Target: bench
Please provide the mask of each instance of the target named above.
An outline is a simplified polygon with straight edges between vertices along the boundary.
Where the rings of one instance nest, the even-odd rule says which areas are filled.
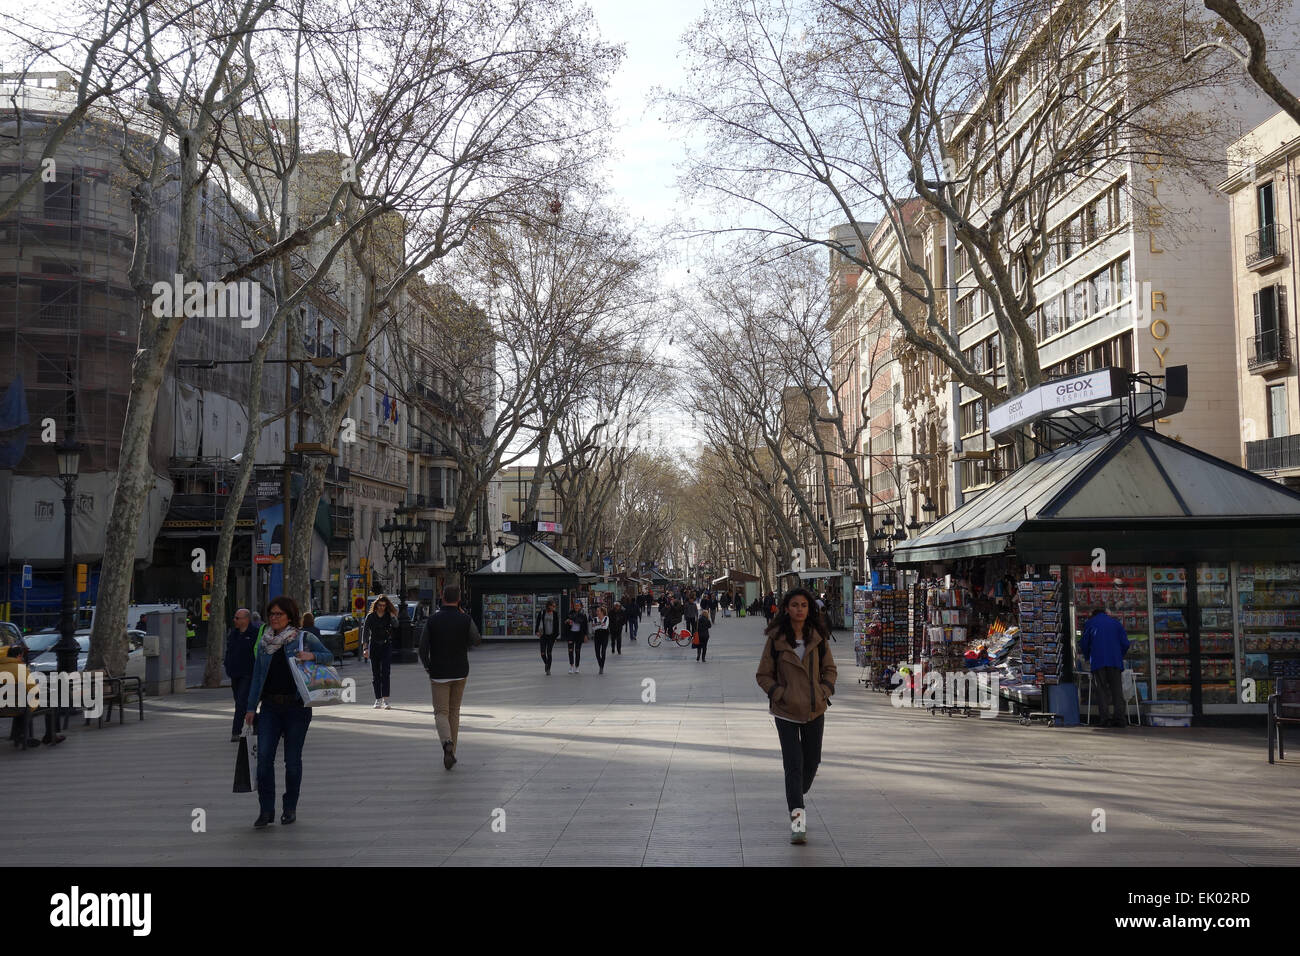
[[[138,701],[138,719],[142,721],[144,717],[143,706],[144,691],[142,679],[135,676],[112,677],[105,672],[99,671],[103,679],[105,688],[104,707],[97,719],[97,726],[101,729],[106,716],[111,724],[112,707],[118,706],[119,724],[123,723],[125,706],[133,693]],[[85,716],[85,725],[89,725],[91,718]]]
[[[1278,759],[1284,759],[1284,744],[1283,731],[1285,726],[1291,724],[1300,724],[1300,679],[1288,678],[1276,679],[1274,693],[1268,697],[1268,762],[1273,765],[1275,742]]]

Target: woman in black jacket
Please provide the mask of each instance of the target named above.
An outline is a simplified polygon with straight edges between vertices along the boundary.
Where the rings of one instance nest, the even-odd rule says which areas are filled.
[[[622,630],[628,619],[628,614],[624,609],[621,602],[615,602],[610,617],[611,652],[621,655],[621,646]]]
[[[696,626],[697,648],[697,662],[705,662],[707,655],[707,647],[711,625],[711,618],[708,610],[700,611]]]
[[[591,634],[599,669],[599,673],[603,674],[606,658],[606,648],[610,637],[611,621],[603,605],[598,605],[591,620]]]
[[[537,612],[535,624],[535,633],[539,640],[541,657],[544,665],[544,674],[550,676],[553,657],[553,646],[560,633],[560,627],[558,614],[554,600],[548,600],[544,610]]]
[[[375,698],[374,709],[392,709],[389,701],[393,638],[397,630],[397,617],[391,601],[384,595],[379,595],[374,601],[363,625],[362,644],[363,656],[371,662]]]

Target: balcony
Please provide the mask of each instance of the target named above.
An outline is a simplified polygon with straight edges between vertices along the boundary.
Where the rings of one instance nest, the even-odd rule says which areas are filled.
[[[349,468],[344,467],[333,464],[327,466],[325,478],[327,483],[342,485],[347,485],[351,479],[351,472]]]
[[[1287,229],[1275,222],[1245,236],[1245,263],[1248,270],[1260,271],[1282,263],[1287,251]]]
[[[1280,437],[1246,443],[1246,466],[1250,471],[1267,472],[1295,469],[1300,469],[1300,435],[1289,435]]]
[[[1247,365],[1250,373],[1263,375],[1285,370],[1290,364],[1290,350],[1285,325],[1279,322],[1278,326],[1246,339]]]

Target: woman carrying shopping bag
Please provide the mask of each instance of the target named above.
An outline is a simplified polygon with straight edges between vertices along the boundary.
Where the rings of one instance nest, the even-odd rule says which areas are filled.
[[[707,658],[707,648],[712,621],[709,611],[702,610],[697,621],[697,629],[695,639],[695,643],[697,651],[697,662],[705,662]]]
[[[375,598],[363,625],[362,644],[363,656],[371,662],[373,687],[375,698],[374,709],[392,709],[389,702],[393,639],[397,630],[397,617],[394,607],[385,594]]]
[[[795,588],[785,595],[771,624],[766,630],[767,639],[756,674],[757,683],[769,698],[770,712],[774,716],[782,753],[787,802],[790,815],[791,843],[806,843],[806,820],[804,796],[810,789],[821,758],[825,713],[835,689],[837,670],[829,648],[829,631],[824,616],[817,612],[813,595],[806,588]]]
[[[302,754],[312,712],[302,699],[289,662],[290,655],[299,660],[330,664],[334,657],[316,636],[300,632],[299,608],[291,598],[280,596],[271,601],[268,608],[269,625],[259,638],[249,696],[249,710],[245,716],[245,723],[252,726],[259,703],[261,719],[257,723],[257,781],[260,809],[255,828],[263,828],[274,821],[275,782],[274,759],[282,736],[285,748],[285,789],[280,823],[287,825],[295,822],[302,776]]]

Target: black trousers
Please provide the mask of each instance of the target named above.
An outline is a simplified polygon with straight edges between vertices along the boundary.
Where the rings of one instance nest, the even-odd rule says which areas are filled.
[[[1097,684],[1099,724],[1103,725],[1110,723],[1126,723],[1126,705],[1124,700],[1121,669],[1113,667],[1101,667],[1093,670],[1093,677]]]
[[[578,669],[580,665],[580,657],[583,641],[581,637],[575,640],[570,640],[567,642],[569,665]]]
[[[593,641],[596,658],[600,669],[603,670],[606,660],[606,653],[608,644],[610,639],[609,632],[599,631],[593,634]]]
[[[612,653],[621,654],[622,631],[621,627],[611,627],[610,637]]]
[[[556,640],[556,635],[547,636],[543,635],[539,637],[541,657],[544,664],[545,672],[549,673],[551,669],[553,660],[553,647]]]
[[[370,661],[372,669],[372,680],[374,692],[376,699],[390,697],[392,652],[391,644],[387,644],[381,649],[372,646],[370,652]]]
[[[775,721],[782,751],[787,802],[790,811],[804,806],[804,796],[810,789],[820,762],[824,727],[824,714],[805,724],[777,718]]]
[[[699,642],[696,649],[697,651],[697,660],[706,660],[707,656],[707,646],[709,638],[701,632],[699,635]]]

